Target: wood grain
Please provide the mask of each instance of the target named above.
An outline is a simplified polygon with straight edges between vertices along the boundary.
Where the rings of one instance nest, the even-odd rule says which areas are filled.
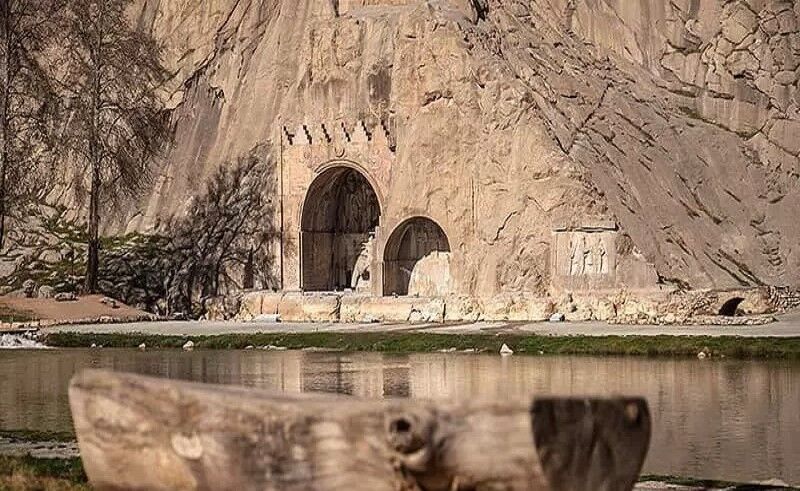
[[[646,402],[640,399],[536,399],[533,403],[520,401],[445,403],[405,400],[364,400],[328,395],[277,395],[238,387],[197,384],[91,370],[77,374],[69,387],[70,402],[85,469],[94,488],[102,490],[132,489],[165,490],[336,490],[391,491],[522,490],[526,491],[591,490],[631,490],[645,457],[650,435],[650,419]]]

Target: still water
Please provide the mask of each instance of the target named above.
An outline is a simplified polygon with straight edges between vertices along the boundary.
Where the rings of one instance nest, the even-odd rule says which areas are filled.
[[[502,398],[531,394],[554,395],[642,395],[648,399],[654,422],[654,435],[644,472],[743,481],[779,478],[791,484],[800,484],[800,362],[787,362],[570,357],[548,357],[447,354],[398,355],[244,351],[140,351],[103,349],[99,350],[44,350],[0,351],[0,430],[72,431],[66,390],[71,374],[85,367],[99,367],[173,378],[224,384],[235,384],[285,392],[334,392],[372,398],[389,397],[438,398]]]

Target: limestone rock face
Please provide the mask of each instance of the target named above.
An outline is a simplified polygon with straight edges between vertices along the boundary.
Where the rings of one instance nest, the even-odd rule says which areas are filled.
[[[548,293],[567,283],[572,289],[646,288],[660,280],[701,288],[800,283],[800,222],[794,216],[800,205],[798,189],[800,142],[800,4],[787,0],[426,0],[139,0],[137,20],[164,45],[167,65],[175,75],[164,96],[174,110],[176,140],[151,194],[125,220],[128,230],[147,230],[184,211],[198,187],[217,167],[265,142],[279,149],[283,196],[303,196],[314,177],[335,161],[366,171],[382,207],[374,265],[384,260],[391,232],[407,218],[421,216],[434,220],[447,234],[452,293],[487,296],[502,292]],[[285,239],[286,276],[301,265],[302,198],[291,198],[282,221],[292,236]],[[553,282],[558,274],[579,276],[574,282]]]

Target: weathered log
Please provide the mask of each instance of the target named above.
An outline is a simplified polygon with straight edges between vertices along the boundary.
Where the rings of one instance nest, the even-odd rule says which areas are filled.
[[[239,387],[207,385],[150,378],[135,375],[89,370],[75,376],[68,392],[85,470],[96,489],[347,490],[380,491],[528,490],[533,491],[580,490],[631,490],[638,476],[649,444],[650,418],[645,400],[622,398],[604,400],[560,399],[535,399],[533,404],[521,402],[438,403],[408,400],[364,400],[328,395],[275,395]]]

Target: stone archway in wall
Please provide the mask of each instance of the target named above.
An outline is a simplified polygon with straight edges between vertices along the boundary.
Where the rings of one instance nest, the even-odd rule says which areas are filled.
[[[387,242],[384,254],[384,295],[399,295],[420,294],[424,296],[436,296],[446,294],[450,287],[450,274],[449,270],[450,248],[449,241],[443,229],[434,221],[425,217],[414,217],[403,222],[393,231]]]
[[[301,267],[302,289],[306,291],[341,291],[347,289],[366,291],[370,288],[370,266],[375,232],[381,216],[380,204],[375,190],[367,178],[360,171],[348,166],[336,166],[321,173],[312,183],[307,193],[302,210],[301,229],[302,262]]]

